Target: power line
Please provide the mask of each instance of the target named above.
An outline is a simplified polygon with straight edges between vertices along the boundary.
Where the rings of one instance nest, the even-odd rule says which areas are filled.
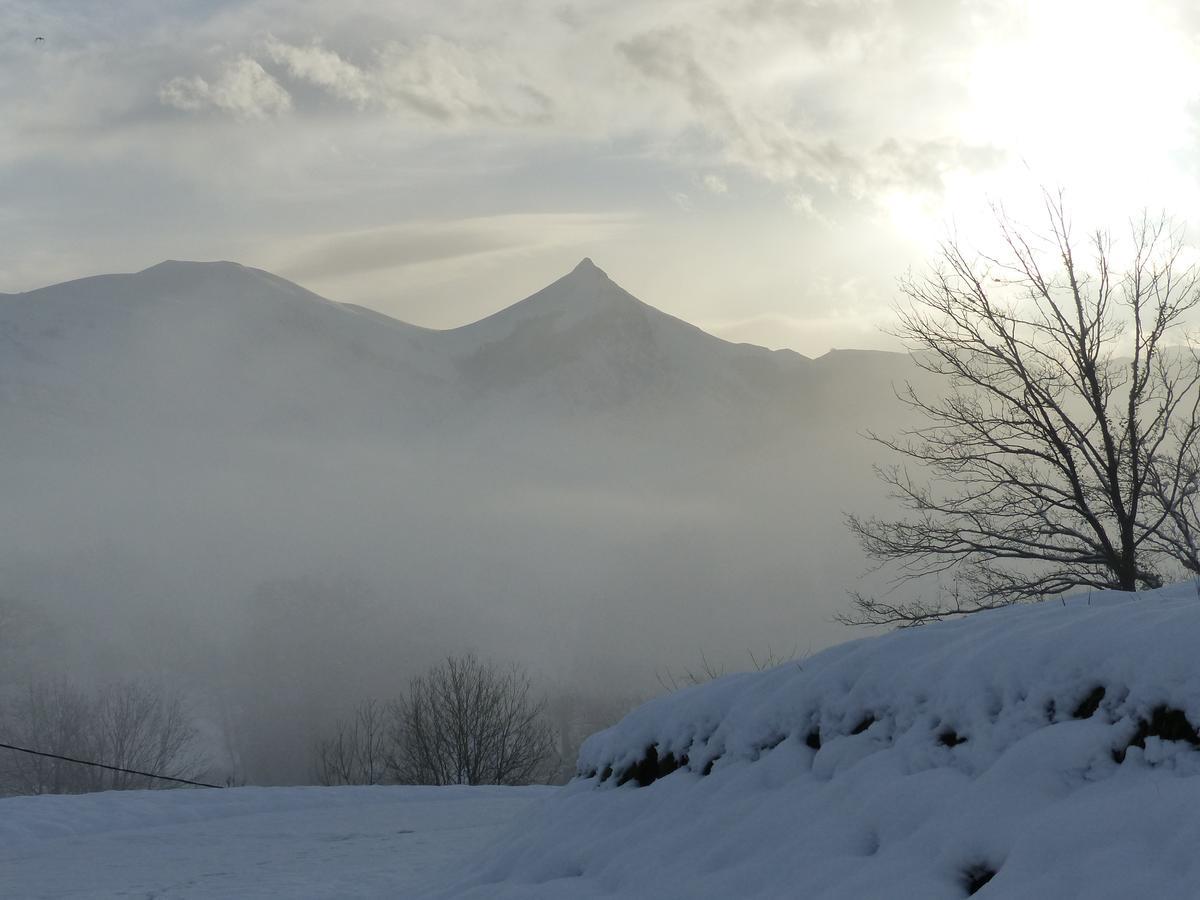
[[[29,754],[112,771],[155,779],[179,783],[199,787],[220,789],[224,786],[136,770],[40,751],[34,750],[5,743],[0,743],[0,748]]]

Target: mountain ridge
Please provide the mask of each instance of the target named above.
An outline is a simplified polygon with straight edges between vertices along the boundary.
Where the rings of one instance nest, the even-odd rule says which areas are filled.
[[[903,378],[910,361],[903,354],[833,352],[814,360],[797,353],[724,340],[638,299],[587,258],[544,288],[473,323],[446,330],[424,328],[364,307],[333,301],[267,271],[228,261],[165,261],[138,272],[93,276],[3,297],[0,308],[0,392],[0,408],[6,400],[32,411],[46,403],[85,419],[202,426],[301,428],[310,433],[372,431],[425,433],[434,422],[443,433],[484,425],[503,430],[506,419],[555,428],[610,427],[618,420],[630,439],[750,441],[794,428],[794,422],[839,416],[842,381],[861,384],[847,415],[862,417],[892,396],[891,381]]]
[[[259,281],[332,306],[404,326],[409,329],[432,335],[460,334],[527,309],[529,302],[541,297],[557,286],[582,280],[609,285],[632,303],[730,346],[749,348],[784,357],[814,361],[831,356],[852,353],[906,356],[903,352],[849,348],[833,348],[817,357],[808,357],[791,348],[772,349],[747,341],[731,341],[713,334],[686,320],[665,312],[626,291],[589,257],[584,257],[572,270],[538,291],[470,322],[444,329],[418,325],[376,309],[352,302],[328,298],[268,270],[230,260],[192,260],[168,259],[134,272],[98,273],[15,292],[0,292],[0,299],[7,301],[42,296],[52,291],[73,291],[81,287],[112,286],[122,285],[133,279],[167,282],[163,276],[192,275],[191,287],[195,287],[197,275],[208,282],[215,273],[246,275],[248,281]]]

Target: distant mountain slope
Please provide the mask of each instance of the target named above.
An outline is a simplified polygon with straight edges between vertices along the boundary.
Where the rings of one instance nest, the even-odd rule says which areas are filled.
[[[838,401],[824,402],[821,395],[841,395],[842,380],[861,381],[871,369],[810,360],[794,352],[726,342],[635,299],[586,258],[570,273],[530,297],[473,324],[442,332],[412,326],[363,307],[332,302],[269,273],[227,262],[166,262],[135,274],[96,276],[0,298],[0,404],[103,419],[116,413],[152,423],[332,429],[357,428],[404,430],[434,423],[456,426],[522,417],[543,425],[605,413],[636,418],[633,428],[643,428],[646,415],[660,421],[689,419],[733,432],[837,413]],[[905,357],[885,353],[892,369],[908,364]]]
[[[446,384],[452,370],[425,351],[426,330],[325,299],[266,272],[226,262],[202,263],[171,261],[134,274],[97,276],[0,298],[0,398],[13,405],[36,408],[43,405],[98,419],[117,414],[150,424],[267,426],[365,427],[416,414],[442,398],[436,389]]]

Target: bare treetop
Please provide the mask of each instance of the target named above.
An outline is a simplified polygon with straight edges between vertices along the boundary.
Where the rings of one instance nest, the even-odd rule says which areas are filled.
[[[895,437],[870,436],[881,446],[906,458],[918,473],[901,464],[876,469],[909,516],[898,520],[850,515],[847,522],[868,554],[882,563],[896,563],[901,579],[952,574],[954,587],[938,598],[896,603],[857,595],[848,622],[911,624],[947,614],[969,612],[1084,587],[1134,590],[1159,586],[1170,567],[1189,566],[1188,557],[1171,543],[1188,543],[1177,522],[1197,492],[1195,469],[1200,367],[1191,346],[1168,346],[1200,301],[1200,272],[1187,259],[1181,229],[1165,217],[1144,216],[1131,224],[1129,264],[1117,267],[1112,238],[1100,230],[1082,244],[1075,239],[1061,196],[1045,196],[1046,234],[1018,226],[998,209],[1001,244],[998,254],[969,254],[955,239],[942,244],[937,263],[926,275],[903,279],[897,334],[907,342],[919,367],[944,379],[946,390],[924,397],[908,384],[899,395],[926,422]]]

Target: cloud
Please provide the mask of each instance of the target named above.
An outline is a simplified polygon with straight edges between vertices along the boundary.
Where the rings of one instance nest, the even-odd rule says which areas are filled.
[[[709,173],[703,176],[701,180],[704,187],[711,193],[719,195],[728,193],[728,184],[720,175]]]
[[[427,35],[411,43],[390,42],[380,51],[375,76],[379,100],[390,109],[414,112],[439,121],[479,121],[508,124],[530,123],[548,120],[553,105],[551,98],[523,77],[518,61],[493,52],[469,48],[436,35]]]
[[[293,247],[291,259],[280,264],[290,277],[300,279],[340,277],[468,256],[519,246],[523,239],[477,221],[447,225],[407,225],[320,237],[304,242],[300,248]]]
[[[244,119],[270,115],[271,97],[288,96],[272,109],[293,108],[300,117],[325,115],[330,105],[313,103],[313,90],[363,116],[388,116],[415,126],[435,124],[457,134],[534,126],[549,140],[635,141],[646,152],[695,167],[733,166],[812,198],[815,206],[869,202],[872,195],[894,187],[937,194],[947,173],[984,170],[1001,157],[985,144],[963,141],[941,116],[962,86],[928,58],[941,33],[959,35],[965,19],[943,0],[924,0],[919,10],[904,12],[876,0],[735,0],[694,7],[668,2],[654,9],[614,10],[601,17],[581,6],[547,17],[514,11],[521,26],[504,35],[480,28],[467,7],[452,5],[434,15],[428,10],[392,28],[386,20],[364,19],[361,32],[328,23],[308,34],[289,21],[287,33],[253,38],[237,62],[214,86],[198,75],[171,78],[159,92],[163,103],[190,111],[216,107]],[[908,98],[893,95],[906,90],[939,93],[929,105],[939,112],[905,117]],[[726,179],[714,174],[700,178],[705,191],[719,194]],[[245,99],[252,89],[266,102]]]
[[[199,76],[173,78],[162,85],[159,96],[163,103],[184,111],[197,111],[213,109],[228,113],[239,119],[262,119],[286,113],[292,108],[292,98],[286,89],[256,61],[246,56],[241,56],[226,66],[215,81],[211,83]]]
[[[798,190],[789,193],[786,198],[787,205],[795,212],[814,217],[819,215],[815,207],[814,199],[811,194]]]
[[[789,195],[806,197],[809,208],[819,204],[817,197],[862,201],[891,188],[938,193],[948,172],[986,170],[1004,159],[1003,153],[987,144],[971,144],[954,135],[907,134],[908,123],[895,122],[898,133],[889,133],[890,120],[876,112],[853,120],[847,113],[861,97],[880,93],[873,81],[881,77],[867,51],[890,55],[908,43],[880,25],[878,8],[868,16],[836,4],[789,4],[792,20],[783,19],[779,3],[751,3],[739,11],[751,21],[769,18],[777,26],[793,28],[778,45],[749,36],[734,42],[721,39],[704,21],[644,31],[616,44],[617,52],[641,78],[644,87],[676,102],[676,118],[665,117],[660,128],[674,128],[674,145],[704,136],[697,152],[715,151],[717,161],[738,166],[766,180],[787,186]],[[882,128],[866,124],[877,118],[886,124]]]
[[[266,52],[275,63],[284,66],[292,78],[312,84],[327,91],[339,99],[346,100],[361,110],[371,98],[372,92],[369,76],[362,69],[315,42],[307,46],[300,46],[288,44],[269,36],[266,41]]]
[[[939,191],[946,173],[957,170],[978,171],[999,167],[1008,157],[1003,149],[988,145],[971,144],[947,138],[902,142],[889,138],[878,146],[873,153],[876,185],[885,186],[913,187],[932,192]]]
[[[438,35],[428,34],[405,41],[386,40],[367,52],[368,60],[358,65],[316,40],[303,44],[290,43],[269,35],[262,41],[261,52],[270,63],[281,68],[280,76],[294,88],[309,85],[356,109],[407,115],[448,125],[532,124],[549,121],[554,105],[550,96],[532,83],[517,59],[485,47],[470,47]],[[216,108],[242,118],[258,118],[292,109],[294,97],[256,59],[242,54],[212,86],[200,76],[176,76],[162,86],[159,96],[163,103],[188,112]]]
[[[314,236],[303,240],[289,242],[285,248],[267,252],[269,265],[297,280],[325,280],[516,250],[590,245],[626,232],[637,224],[636,218],[625,215],[602,215],[575,213],[550,213],[487,216],[441,221],[425,221],[358,231]]]
[[[802,178],[834,186],[854,164],[839,148],[832,144],[821,145],[805,139],[784,119],[756,115],[748,104],[739,104],[697,57],[693,40],[687,32],[671,27],[641,34],[617,45],[618,52],[646,79],[669,86],[680,93],[698,125],[721,146],[728,161],[748,168],[761,176],[776,181],[792,181]]]

